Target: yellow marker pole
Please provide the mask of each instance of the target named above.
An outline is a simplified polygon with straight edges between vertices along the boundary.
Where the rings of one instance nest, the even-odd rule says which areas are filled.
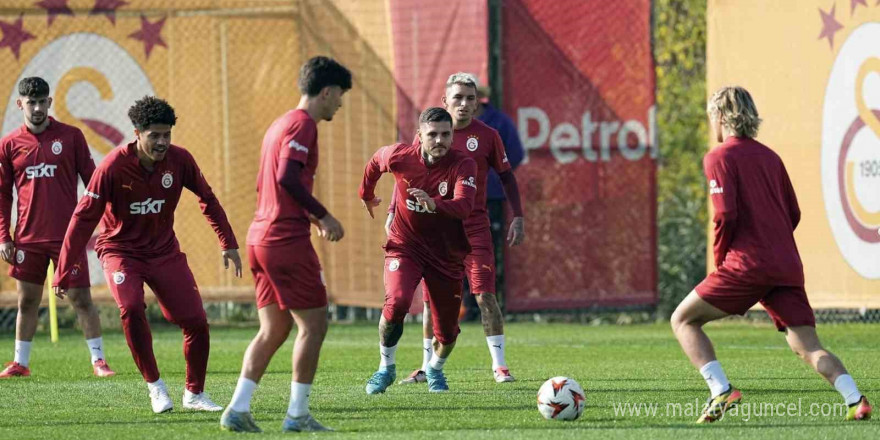
[[[52,286],[52,282],[54,274],[53,265],[50,264],[47,275],[47,282],[46,282],[48,293],[49,303],[49,307],[50,341],[53,343],[57,343],[59,338],[58,335],[58,328],[57,309],[56,298]]]

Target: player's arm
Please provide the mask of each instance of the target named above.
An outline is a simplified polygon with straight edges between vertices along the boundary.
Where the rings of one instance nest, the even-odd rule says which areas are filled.
[[[476,179],[477,169],[476,164],[473,159],[468,158],[459,163],[453,194],[453,198],[449,200],[445,200],[441,197],[437,197],[432,199],[436,206],[431,210],[439,214],[458,219],[463,220],[467,219],[473,209],[476,192]]]
[[[709,183],[710,197],[714,210],[713,220],[715,233],[714,250],[715,266],[719,267],[723,264],[730,246],[734,238],[737,218],[737,206],[736,202],[737,190],[737,183],[736,176],[731,164],[726,162],[722,156],[710,154],[704,160],[704,170]]]
[[[375,197],[375,188],[379,179],[383,173],[390,172],[390,156],[394,149],[394,146],[385,146],[376,151],[367,164],[365,168],[363,177],[359,189],[359,196],[370,217],[374,218],[373,209],[381,203],[381,198]]]
[[[229,260],[233,262],[236,277],[242,278],[242,265],[238,250],[238,244],[231,226],[226,215],[225,211],[209,185],[191,154],[185,150],[184,158],[186,162],[184,168],[183,185],[198,197],[200,209],[219,239],[225,268],[229,269]]]
[[[516,178],[512,171],[512,166],[506,153],[507,148],[499,133],[495,132],[493,147],[490,153],[490,166],[498,173],[504,192],[513,212],[513,218],[510,225],[507,238],[510,246],[517,246],[525,240],[524,219],[521,198]],[[517,143],[519,142],[518,137],[513,136]]]
[[[75,138],[75,151],[76,169],[78,174],[82,180],[84,186],[88,186],[91,178],[96,168],[86,140],[81,131],[77,130]]]
[[[393,221],[396,210],[397,186],[393,184],[391,195],[389,201],[388,214],[386,219],[385,228],[386,235],[390,235],[390,228]]]
[[[5,146],[0,146],[0,258],[12,265],[15,248],[10,232],[11,224],[11,217],[13,198],[14,174],[11,161],[6,153],[7,150]]]
[[[795,230],[799,223],[801,218],[801,213],[794,189],[783,163],[782,170],[783,188],[785,192],[786,200],[787,205],[792,226],[792,230]]]
[[[85,248],[105,211],[106,204],[112,190],[111,177],[108,172],[109,163],[96,170],[88,184],[85,192],[78,204],[69,223],[60,252],[53,284],[57,296],[63,298],[68,287],[70,272]]]
[[[318,227],[320,236],[331,241],[337,241],[343,238],[344,230],[340,222],[328,212],[326,208],[315,198],[309,192],[307,188],[302,184],[301,175],[304,164],[297,159],[288,159],[280,162],[276,175],[276,183],[286,190],[296,202],[308,212],[310,221]]]

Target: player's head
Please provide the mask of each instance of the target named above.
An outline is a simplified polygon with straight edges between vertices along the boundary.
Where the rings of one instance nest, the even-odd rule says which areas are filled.
[[[452,143],[453,129],[453,123],[451,115],[444,109],[439,107],[434,107],[424,110],[421,114],[419,120],[419,129],[418,133],[421,145],[423,156],[429,156],[435,159],[438,159],[446,155],[450,148]]]
[[[352,88],[352,74],[346,67],[331,58],[322,56],[317,56],[310,59],[301,67],[298,85],[301,93],[311,101],[317,104],[316,109],[319,114],[315,115],[321,120],[331,121],[336,112],[342,105],[342,95]]]
[[[128,115],[134,127],[134,132],[137,138],[138,148],[145,157],[153,162],[163,160],[171,143],[171,130],[177,120],[174,109],[164,100],[153,96],[145,96],[136,102],[128,111]]]
[[[707,112],[718,142],[724,142],[724,134],[740,137],[754,138],[762,121],[751,96],[747,90],[738,86],[727,86],[721,88],[712,95],[707,104]]]
[[[476,77],[470,73],[458,72],[450,76],[446,83],[445,94],[442,99],[443,105],[456,121],[469,122],[473,117],[478,105],[477,96],[478,83]]]
[[[47,82],[43,79],[39,77],[28,77],[21,80],[18,85],[19,96],[16,102],[17,106],[22,110],[27,124],[30,126],[40,126],[48,121],[48,111],[52,103],[52,98],[49,96],[50,92],[50,88]]]

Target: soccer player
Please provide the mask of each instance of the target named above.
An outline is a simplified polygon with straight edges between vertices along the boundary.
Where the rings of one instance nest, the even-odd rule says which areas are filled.
[[[156,296],[165,318],[183,329],[186,366],[186,387],[183,399],[183,408],[204,411],[223,410],[203,391],[210,348],[208,323],[197,285],[174,233],[174,214],[184,186],[198,197],[201,210],[220,239],[223,260],[227,268],[232,259],[236,276],[241,277],[241,266],[236,239],[222,207],[189,151],[171,143],[171,131],[177,120],[174,109],[165,101],[149,95],[135,102],[127,113],[134,126],[135,141],[112,150],[97,168],[69,223],[60,255],[54,284],[56,295],[63,297],[71,286],[77,269],[75,256],[80,255],[99,221],[102,225],[96,247],[110,289],[119,308],[124,333],[135,363],[147,383],[153,412],[162,413],[174,409],[166,385],[161,378],[152,347],[152,336],[145,312],[144,283],[148,284]]]
[[[473,211],[464,223],[472,250],[465,260],[466,270],[471,292],[476,296],[492,361],[492,372],[497,383],[514,381],[505,360],[505,338],[503,332],[503,316],[495,295],[495,266],[494,249],[487,210],[486,184],[490,167],[498,173],[514,215],[508,234],[508,243],[512,246],[519,245],[525,238],[522,206],[516,179],[512,171],[498,132],[474,117],[477,106],[477,80],[472,74],[460,72],[452,75],[447,80],[445,94],[441,99],[446,109],[452,116],[455,132],[452,148],[473,158],[477,165],[476,183],[477,187]],[[425,382],[426,370],[433,353],[433,335],[429,300],[425,302],[425,310],[423,322],[423,365],[400,383]],[[397,206],[395,197],[393,193],[385,229],[393,232],[393,220]]]
[[[451,147],[453,140],[452,118],[445,109],[434,107],[421,112],[419,123],[419,145],[409,145],[399,143],[379,149],[367,164],[359,195],[372,218],[374,208],[382,201],[374,196],[375,186],[382,173],[392,173],[395,178],[395,202],[401,208],[393,218],[385,249],[385,301],[379,325],[380,341],[380,366],[366,384],[367,394],[383,393],[396,377],[395,352],[403,330],[403,322],[420,280],[424,279],[426,300],[430,301],[434,334],[436,342],[435,350],[426,368],[426,377],[430,392],[444,392],[449,389],[442,369],[454,346],[459,331],[458,320],[466,257],[471,251],[464,225],[475,206],[477,165],[468,155]]]
[[[761,121],[750,94],[741,87],[725,87],[713,94],[708,103],[708,114],[719,145],[705,155],[704,168],[714,209],[715,240],[714,251],[716,269],[679,304],[671,319],[672,328],[683,350],[705,379],[710,391],[710,397],[698,423],[714,422],[742,399],[742,393],[731,385],[715,355],[713,345],[701,328],[705,323],[734,314],[743,314],[758,301],[763,305],[779,330],[784,332],[790,348],[840,392],[849,408],[846,420],[860,420],[870,418],[872,409],[839,359],[821,345],[815,329],[815,319],[804,288],[804,272],[793,234],[800,220],[800,212],[794,191],[782,161],[776,153],[754,139]]]
[[[52,103],[49,84],[40,77],[28,77],[19,81],[19,97],[16,102],[24,117],[24,124],[0,140],[0,258],[10,264],[9,276],[17,280],[18,306],[14,360],[0,374],[0,378],[30,376],[29,362],[32,340],[36,330],[40,303],[50,259],[57,265],[58,257],[68,220],[76,207],[77,175],[87,185],[95,169],[87,143],[81,131],[75,127],[62,123],[47,115]],[[94,375],[106,378],[115,374],[105,362],[99,314],[91,299],[89,269],[84,247],[79,254],[72,255],[75,269],[70,278],[70,299],[82,327],[91,356]],[[10,235],[10,229],[13,187],[17,190],[18,198],[17,221],[14,240]]]
[[[267,131],[262,142],[260,167],[257,182],[257,209],[248,234],[248,256],[255,281],[260,330],[245,352],[241,374],[231,401],[221,418],[221,428],[241,432],[261,432],[250,412],[251,398],[272,357],[286,340],[295,323],[298,329],[292,357],[292,378],[289,404],[282,431],[329,431],[310,415],[308,400],[316,370],[320,351],[328,327],[327,310],[327,296],[320,264],[310,239],[310,218],[316,223],[321,237],[333,242],[343,239],[344,227],[311,195],[319,158],[317,124],[323,120],[330,121],[341,106],[343,94],[352,87],[352,75],[348,69],[331,58],[318,56],[308,60],[300,69],[299,88],[302,94],[297,108],[286,113],[274,121]]]

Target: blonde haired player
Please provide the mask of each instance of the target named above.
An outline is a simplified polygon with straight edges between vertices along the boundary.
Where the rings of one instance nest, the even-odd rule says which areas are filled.
[[[804,272],[793,234],[800,220],[800,213],[796,197],[782,160],[774,151],[754,139],[761,121],[751,95],[742,87],[723,87],[709,98],[707,110],[716,139],[720,143],[704,157],[704,169],[714,210],[714,253],[716,268],[679,304],[671,319],[672,328],[684,352],[705,379],[711,394],[704,412],[697,423],[715,422],[729,409],[741,401],[742,393],[731,385],[715,355],[712,343],[702,329],[703,324],[734,314],[743,314],[760,301],[779,330],[783,332],[791,349],[839,391],[849,408],[845,420],[864,420],[870,418],[872,409],[839,359],[822,346],[816,333],[814,315],[804,289]]]

